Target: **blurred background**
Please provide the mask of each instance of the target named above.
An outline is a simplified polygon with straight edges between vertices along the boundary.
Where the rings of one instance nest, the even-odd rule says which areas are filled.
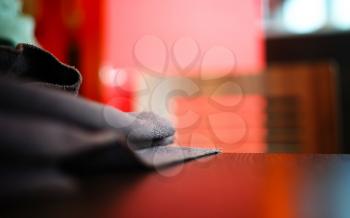
[[[189,145],[201,147],[216,147],[226,152],[265,152],[350,153],[350,118],[347,112],[350,108],[350,89],[348,85],[350,69],[347,52],[350,48],[350,1],[346,0],[179,0],[57,0],[53,1],[37,0],[2,0],[2,32],[11,33],[0,36],[13,45],[22,42],[34,43],[50,51],[62,61],[77,67],[84,77],[81,95],[91,99],[112,105],[124,111],[151,110],[171,119],[177,127],[177,142],[181,145]]]

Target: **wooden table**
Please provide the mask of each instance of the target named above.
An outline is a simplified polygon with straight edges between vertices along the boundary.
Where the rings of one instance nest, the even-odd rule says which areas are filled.
[[[7,199],[1,199],[1,212],[0,217],[82,217],[86,218],[91,217],[115,218],[132,217],[138,218],[147,217],[155,218],[160,217],[209,217],[306,217],[350,217],[350,156],[346,155],[278,154],[221,154],[211,157],[197,160],[184,164],[154,172],[119,173],[94,177],[86,177],[74,180],[73,186],[64,192],[60,190],[55,194]]]

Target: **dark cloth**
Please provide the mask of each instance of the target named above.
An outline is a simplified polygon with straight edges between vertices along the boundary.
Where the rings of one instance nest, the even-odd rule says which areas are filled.
[[[9,163],[29,162],[38,163],[55,163],[63,158],[77,154],[87,150],[91,150],[105,146],[126,146],[136,149],[169,144],[173,141],[174,129],[169,121],[150,112],[134,113],[125,113],[115,108],[76,96],[82,80],[80,73],[74,68],[60,62],[48,52],[31,45],[21,44],[14,48],[4,46],[0,47],[0,145],[0,160]]]
[[[77,94],[82,81],[82,78],[78,70],[73,67],[63,64],[50,53],[32,45],[24,44],[20,44],[15,48],[4,46],[0,46],[0,75],[4,77],[19,79],[29,82],[38,86],[60,89]]]

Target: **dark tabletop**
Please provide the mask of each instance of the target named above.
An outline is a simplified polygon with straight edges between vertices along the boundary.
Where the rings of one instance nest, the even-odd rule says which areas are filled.
[[[21,177],[20,181],[14,182],[13,187],[17,187],[16,192],[3,186],[1,198],[1,210],[0,217],[66,217],[101,217],[105,218],[114,217],[118,218],[129,217],[141,218],[146,217],[272,217],[350,217],[350,159],[348,155],[287,154],[221,154],[206,158],[151,172],[110,173],[102,175],[71,176],[49,170],[45,173],[38,173],[38,177]],[[31,184],[31,189],[21,188],[20,184]]]

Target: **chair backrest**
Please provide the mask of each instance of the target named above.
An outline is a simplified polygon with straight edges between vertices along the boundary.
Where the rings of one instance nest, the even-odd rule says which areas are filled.
[[[276,64],[268,68],[265,74],[265,94],[268,103],[267,112],[267,126],[268,132],[267,141],[270,151],[284,151],[288,150],[300,152],[334,153],[340,152],[340,148],[338,140],[338,133],[337,121],[339,118],[337,108],[336,71],[334,65],[328,62],[321,62],[319,63]]]

